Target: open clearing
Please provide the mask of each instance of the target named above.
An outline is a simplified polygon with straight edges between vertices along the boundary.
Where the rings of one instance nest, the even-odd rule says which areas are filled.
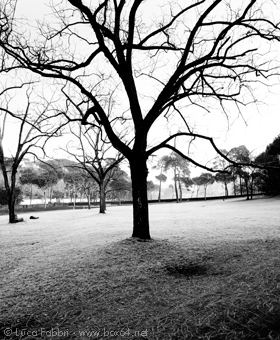
[[[243,199],[156,204],[150,205],[151,242],[137,242],[129,238],[132,232],[132,206],[109,207],[106,215],[98,214],[98,209],[44,212],[35,213],[39,220],[30,220],[28,215],[21,214],[25,222],[13,225],[7,224],[7,216],[0,216],[1,248],[1,298],[0,338],[5,339],[158,339],[280,339],[280,249],[279,245],[280,227],[280,197],[256,199],[250,202]]]

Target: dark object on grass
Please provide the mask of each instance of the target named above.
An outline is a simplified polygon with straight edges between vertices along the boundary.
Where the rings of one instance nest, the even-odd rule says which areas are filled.
[[[30,215],[30,219],[39,219],[39,217],[31,216]]]

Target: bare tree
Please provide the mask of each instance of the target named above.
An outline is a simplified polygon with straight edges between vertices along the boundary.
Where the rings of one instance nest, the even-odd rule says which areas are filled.
[[[102,136],[102,130],[91,126],[89,128],[78,124],[78,131],[75,131],[75,128],[71,128],[71,133],[74,138],[67,146],[65,150],[78,164],[74,167],[85,170],[92,179],[98,184],[99,190],[100,208],[99,213],[105,213],[106,209],[106,191],[111,180],[118,176],[118,165],[124,160],[124,156],[119,153],[119,152],[112,154],[112,147],[107,138]]]
[[[88,209],[91,209],[91,201],[94,196],[95,196],[96,192],[98,192],[98,188],[97,184],[88,173],[84,170],[81,177],[81,183],[82,191],[86,196],[87,197]]]
[[[268,82],[269,77],[278,73],[272,44],[279,41],[278,5],[276,1],[241,0],[202,0],[184,1],[102,0],[90,3],[84,0],[56,1],[53,5],[56,25],[46,21],[39,24],[36,39],[18,20],[16,25],[11,0],[2,1],[0,45],[13,61],[12,67],[23,67],[43,77],[52,78],[61,84],[71,94],[76,87],[80,92],[80,102],[88,106],[87,112],[81,110],[80,115],[73,118],[84,124],[90,123],[103,128],[112,145],[128,159],[131,171],[134,219],[133,236],[145,239],[150,239],[148,212],[147,187],[147,158],[162,148],[169,148],[194,164],[202,166],[205,170],[212,171],[209,167],[188,156],[188,142],[195,140],[205,140],[221,155],[212,138],[197,131],[190,114],[197,108],[205,109],[211,115],[210,106],[218,105],[228,118],[233,106],[226,103],[234,103],[242,116],[241,106],[257,100],[252,95],[254,82]],[[169,129],[170,134],[159,133],[157,138],[150,138],[157,127],[175,120],[183,124],[172,124],[178,128]],[[106,99],[109,95],[119,107],[111,115]],[[120,130],[129,129],[129,135],[120,137]],[[175,137],[178,141],[179,148],[171,145]],[[65,114],[71,116],[70,111]]]
[[[17,219],[15,213],[17,173],[20,165],[26,155],[30,154],[37,158],[40,151],[43,156],[45,155],[45,146],[48,139],[55,136],[59,136],[59,128],[55,126],[51,125],[51,106],[47,103],[39,103],[34,100],[32,93],[32,83],[23,83],[19,86],[11,86],[4,87],[0,93],[0,118],[1,122],[0,129],[0,164],[8,197],[9,219],[9,223],[16,223]],[[17,111],[13,110],[14,102],[21,98],[21,110]],[[25,93],[22,90],[27,86]],[[8,154],[9,163],[7,161],[7,152]],[[52,116],[55,117],[56,113]]]
[[[228,189],[228,184],[234,181],[234,177],[232,173],[217,173],[215,176],[215,181],[217,182],[221,182],[224,186],[225,192],[225,196],[226,198],[229,194]],[[229,162],[227,162],[224,158],[219,155],[214,159],[214,160],[213,164],[214,168],[221,169],[225,169],[229,167],[227,166],[230,166]],[[229,152],[228,151],[223,149],[223,150],[220,151],[225,155],[228,156]]]

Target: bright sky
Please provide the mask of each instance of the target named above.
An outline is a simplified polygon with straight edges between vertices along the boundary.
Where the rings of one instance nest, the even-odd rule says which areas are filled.
[[[197,123],[205,133],[215,137],[215,140],[219,148],[229,150],[234,147],[244,144],[255,156],[263,151],[268,144],[272,142],[275,137],[280,134],[280,85],[267,89],[258,89],[257,92],[261,97],[261,99],[264,103],[260,105],[247,107],[243,112],[245,121],[240,117],[237,119],[236,113],[234,113],[230,123],[230,127],[227,131],[227,122],[222,112],[213,112],[207,115],[199,112],[200,118]],[[27,17],[30,23],[34,23],[32,20],[42,19],[47,12],[51,11],[46,6],[47,1],[39,0],[18,0],[18,6],[17,10],[18,16],[22,14]],[[203,148],[197,151],[200,159],[204,159],[209,151]],[[152,132],[156,135],[160,130]],[[53,144],[57,148],[57,140]],[[168,153],[167,149],[164,153]]]

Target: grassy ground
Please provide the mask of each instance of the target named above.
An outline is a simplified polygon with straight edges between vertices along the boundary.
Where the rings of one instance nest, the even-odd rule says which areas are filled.
[[[138,242],[130,238],[132,214],[131,207],[111,207],[106,215],[99,215],[96,210],[59,211],[38,213],[39,220],[28,220],[29,215],[23,215],[25,222],[14,225],[7,224],[5,215],[0,217],[1,242],[1,304],[0,337],[6,339],[163,339],[280,339],[280,253],[279,240],[280,230],[279,197],[251,201],[237,200],[154,205],[150,207],[152,242]]]

